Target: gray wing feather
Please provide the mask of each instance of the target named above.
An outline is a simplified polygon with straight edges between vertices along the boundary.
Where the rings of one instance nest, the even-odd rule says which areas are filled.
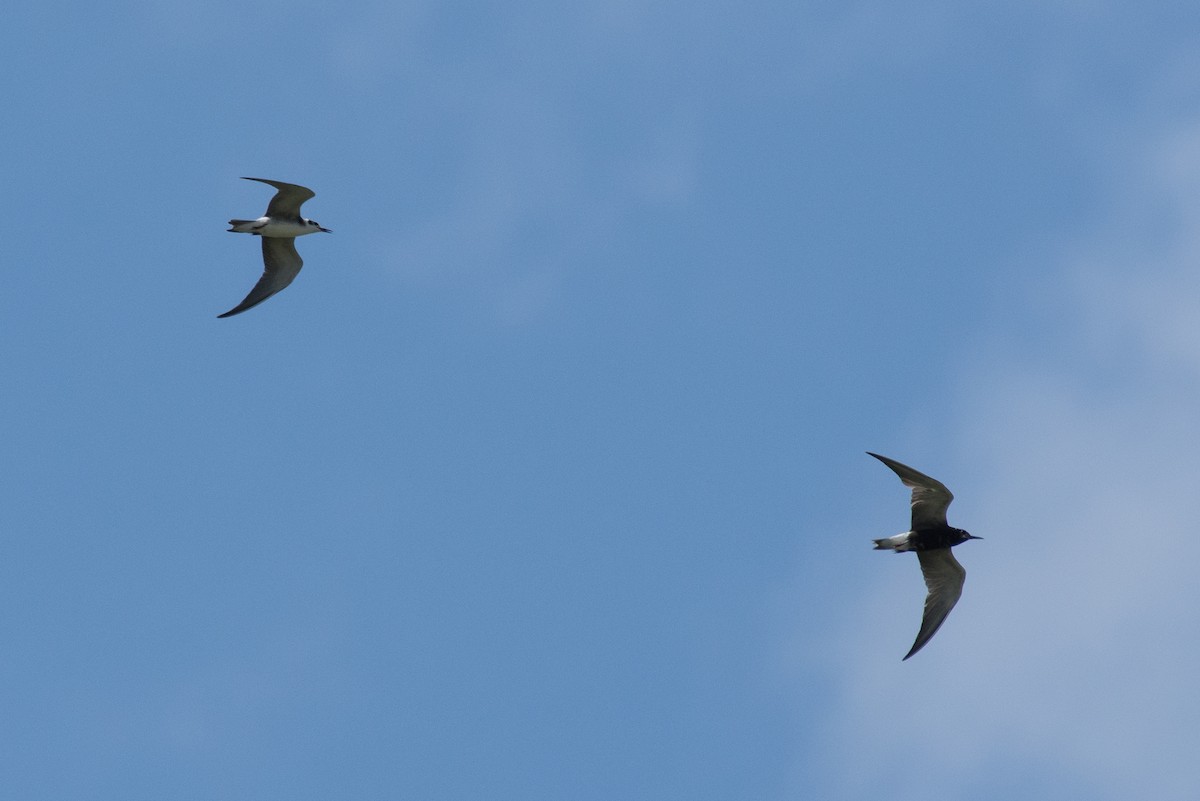
[[[229,317],[245,311],[261,303],[288,286],[300,272],[303,262],[296,249],[294,238],[274,237],[261,237],[264,266],[264,271],[258,282],[242,302],[229,311],[217,317],[222,318]]]
[[[315,192],[303,186],[260,178],[243,177],[243,179],[261,182],[272,186],[278,190],[276,194],[270,201],[265,216],[284,218],[292,218],[299,217],[300,208],[305,201],[315,197]]]
[[[889,458],[868,452],[868,454],[881,461],[896,473],[904,484],[912,489],[912,526],[913,530],[947,524],[946,512],[953,499],[953,495],[944,484],[912,468]]]
[[[920,650],[936,633],[961,596],[966,571],[955,558],[949,548],[918,551],[917,553],[928,590],[920,629],[912,647],[903,660],[906,660]]]

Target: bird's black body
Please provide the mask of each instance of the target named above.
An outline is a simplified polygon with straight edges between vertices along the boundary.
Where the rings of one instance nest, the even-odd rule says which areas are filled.
[[[949,548],[960,544],[974,537],[964,530],[947,526],[916,529],[910,532],[906,544],[894,550],[901,551],[919,551]],[[876,540],[875,550],[893,550],[892,546],[884,544],[887,540]]]

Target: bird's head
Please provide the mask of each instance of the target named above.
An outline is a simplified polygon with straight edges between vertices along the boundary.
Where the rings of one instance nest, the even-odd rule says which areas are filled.
[[[983,539],[982,537],[978,537],[970,534],[966,531],[961,529],[953,529],[958,539],[957,544],[961,544],[961,543],[971,539]]]
[[[306,226],[313,228],[317,231],[321,232],[332,233],[331,230],[320,226],[315,220],[305,219]]]

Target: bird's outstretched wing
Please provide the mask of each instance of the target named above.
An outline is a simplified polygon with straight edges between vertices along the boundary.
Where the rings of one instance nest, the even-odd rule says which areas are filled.
[[[265,216],[286,219],[299,217],[300,207],[307,200],[315,197],[315,192],[303,186],[267,179],[244,177],[242,179],[257,181],[273,186],[278,190],[275,196],[270,200]]]
[[[224,318],[241,313],[259,304],[288,286],[300,272],[303,262],[296,249],[294,238],[276,237],[260,237],[262,241],[264,272],[257,283],[243,301],[231,310],[217,317]]]
[[[912,488],[912,529],[928,528],[947,524],[946,511],[953,499],[952,493],[940,482],[910,467],[891,459],[868,451],[868,454],[881,461],[896,473],[905,485]]]
[[[949,548],[917,551],[928,592],[924,607],[921,626],[911,649],[903,659],[906,660],[915,654],[933,637],[961,596],[966,571],[955,558]]]

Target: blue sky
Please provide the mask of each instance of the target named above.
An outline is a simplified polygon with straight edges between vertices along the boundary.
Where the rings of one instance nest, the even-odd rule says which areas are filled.
[[[21,798],[560,799],[1195,798],[1200,787],[1194,542],[1200,463],[1200,24],[1187,4],[1079,3],[349,3],[32,4],[10,10],[0,40],[4,90],[3,235],[0,557],[0,742],[7,792]],[[869,540],[906,527],[907,491],[866,449],[889,455],[944,480],[957,495],[949,520],[985,538],[958,550],[969,574],[963,599],[935,640],[906,663],[924,592],[914,558],[872,553]],[[302,183],[318,192],[304,212],[336,232],[299,241],[307,266],[290,289],[245,314],[218,321],[255,284],[261,265],[256,241],[224,232],[226,219],[261,214],[271,190],[240,175]]]

